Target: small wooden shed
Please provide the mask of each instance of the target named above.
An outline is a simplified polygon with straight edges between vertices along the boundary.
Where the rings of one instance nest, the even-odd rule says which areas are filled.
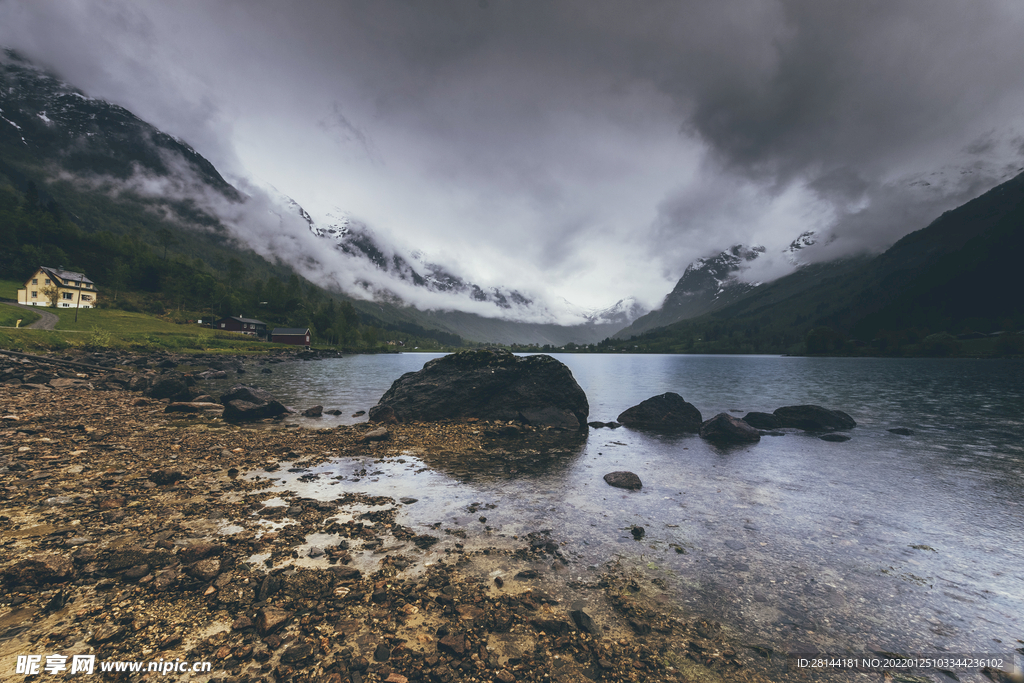
[[[303,346],[309,348],[311,341],[311,334],[309,328],[274,328],[271,334],[270,342]]]

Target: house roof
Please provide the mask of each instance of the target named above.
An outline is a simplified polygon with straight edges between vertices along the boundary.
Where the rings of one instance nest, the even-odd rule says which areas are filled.
[[[275,328],[272,333],[273,336],[305,335],[309,333],[309,328]]]
[[[82,273],[44,266],[40,266],[39,269],[56,279],[60,281],[78,281],[84,283],[95,284]]]
[[[235,316],[230,316],[222,319],[223,320],[235,320],[242,323],[265,325],[267,324],[262,321],[255,319],[246,318]]]

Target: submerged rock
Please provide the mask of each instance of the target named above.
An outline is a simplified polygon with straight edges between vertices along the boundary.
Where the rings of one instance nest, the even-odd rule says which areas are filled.
[[[830,433],[819,436],[818,438],[824,441],[833,442],[843,442],[848,441],[852,438],[850,436],[843,434],[833,433]]]
[[[701,424],[700,435],[703,439],[719,444],[728,444],[751,443],[759,442],[761,437],[759,431],[745,421],[725,413],[721,413]]]
[[[631,428],[652,431],[698,433],[703,419],[698,409],[683,399],[679,394],[669,392],[649,398],[618,415],[617,422]]]
[[[520,422],[532,425],[578,431],[586,429],[589,405],[585,394],[564,364],[547,355],[520,357],[504,350],[484,349],[460,352],[429,361],[420,371],[406,374],[399,378],[369,412],[370,422],[388,422],[431,421],[472,418]]]
[[[779,427],[793,427],[809,431],[830,431],[850,429],[856,426],[856,422],[845,412],[827,409],[816,405],[799,405],[782,407],[773,412],[779,420]]]
[[[756,412],[749,412],[741,419],[751,426],[761,430],[776,430],[782,426],[778,417],[772,413]]]
[[[321,417],[323,413],[323,405],[316,405],[302,411],[302,415],[306,417]]]
[[[887,431],[894,434],[906,436],[914,435],[915,433],[912,429],[900,427],[888,429]]]
[[[604,475],[603,479],[610,485],[614,487],[635,490],[642,488],[642,483],[639,477],[634,473],[627,471],[616,471]]]

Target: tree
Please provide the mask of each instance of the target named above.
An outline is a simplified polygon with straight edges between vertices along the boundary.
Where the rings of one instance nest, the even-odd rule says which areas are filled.
[[[167,228],[162,228],[158,230],[157,235],[159,243],[163,246],[163,260],[166,260],[167,256],[167,252],[169,245],[176,243],[177,239],[173,235],[172,231]]]
[[[40,290],[43,295],[50,303],[50,307],[56,308],[57,307],[60,294],[58,287],[51,280],[50,284],[44,284]]]

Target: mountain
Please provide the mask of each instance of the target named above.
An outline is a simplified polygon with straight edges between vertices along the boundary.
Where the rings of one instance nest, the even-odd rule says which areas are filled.
[[[498,288],[484,288],[463,279],[447,270],[442,266],[425,261],[416,252],[408,259],[380,242],[369,227],[348,218],[334,219],[325,227],[320,227],[306,211],[296,203],[291,203],[307,223],[312,234],[331,242],[336,249],[351,256],[364,258],[373,263],[377,270],[395,279],[432,291],[465,296],[473,301],[492,303],[496,308],[508,310],[514,307],[530,307],[534,302],[517,291]],[[373,285],[367,281],[364,286],[368,293],[373,294]]]
[[[543,307],[515,289],[478,286],[415,254],[403,255],[377,238],[367,226],[332,217],[321,226],[293,199],[269,194],[262,203],[231,185],[210,162],[183,141],[160,131],[121,106],[91,97],[9,50],[0,51],[0,185],[7,183],[64,213],[86,233],[108,232],[115,235],[129,235],[157,247],[166,260],[168,253],[205,263],[214,274],[243,273],[253,282],[275,277],[280,281],[303,275],[314,253],[281,262],[271,243],[259,246],[261,257],[250,245],[252,221],[270,221],[274,240],[301,225],[351,258],[361,259],[384,277],[360,283],[362,291],[343,292],[328,282],[319,283],[333,298],[353,304],[365,324],[422,336],[434,336],[449,343],[456,337],[482,342],[561,345],[598,342],[644,312],[633,302],[621,302],[605,311],[578,311],[579,325],[524,323],[497,316],[543,318]],[[448,310],[424,312],[406,304],[388,288],[389,280],[493,306],[495,318]],[[99,258],[91,271],[110,282],[112,265]],[[33,252],[31,259],[74,260],[77,255]],[[9,262],[13,271],[39,264]],[[155,272],[146,286],[157,287]]]
[[[719,254],[706,258],[700,258],[689,264],[684,273],[673,289],[665,298],[660,308],[643,315],[613,336],[622,339],[719,309],[745,296],[761,284],[739,281],[737,274],[745,263],[753,261],[766,250],[761,246],[745,247],[741,245],[735,245]]]
[[[708,313],[642,334],[629,342],[629,346],[653,351],[740,352],[802,352],[812,336],[826,346],[811,350],[826,351],[860,346],[879,353],[897,353],[902,346],[921,343],[931,335],[954,335],[1021,330],[1024,326],[1024,300],[1020,296],[1020,260],[1024,250],[1024,172],[961,206],[944,213],[927,226],[905,236],[879,256],[868,255],[806,266],[787,276],[760,287],[739,300]]]

